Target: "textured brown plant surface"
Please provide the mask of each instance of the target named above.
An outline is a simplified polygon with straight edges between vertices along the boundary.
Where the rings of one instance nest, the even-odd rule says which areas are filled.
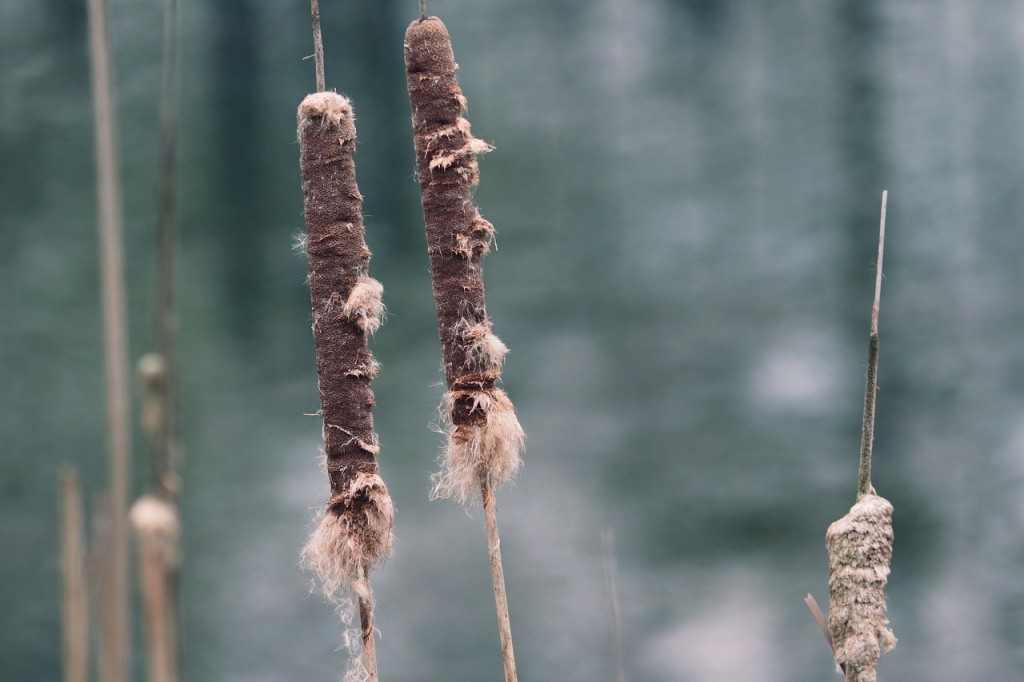
[[[370,252],[365,243],[362,215],[362,198],[357,187],[353,157],[356,141],[352,107],[347,99],[331,91],[308,95],[299,106],[298,119],[307,236],[305,242],[309,263],[313,324],[324,431],[324,443],[331,495],[320,523],[305,551],[308,562],[316,569],[328,594],[361,578],[366,568],[387,557],[391,548],[392,509],[387,490],[379,476],[376,455],[379,449],[373,426],[374,396],[370,386],[378,367],[368,348],[367,339],[380,325],[383,313],[381,285],[368,276]]]
[[[490,248],[494,233],[493,225],[481,216],[472,195],[479,178],[476,156],[492,149],[488,144],[471,136],[469,122],[462,115],[467,105],[456,80],[457,68],[446,27],[436,16],[412,22],[406,34],[405,51],[416,155],[445,376],[449,391],[442,405],[442,419],[450,425],[442,470],[435,478],[434,496],[451,497],[461,503],[479,496],[482,482],[497,487],[518,471],[524,436],[509,398],[497,386],[507,348],[493,333],[486,310],[481,260]]]
[[[830,600],[828,623],[835,655],[849,682],[875,682],[876,666],[882,652],[890,650],[897,643],[885,615],[886,607],[885,592],[893,550],[892,505],[885,499],[873,494],[861,496],[847,515],[830,525],[826,533],[826,539],[830,568],[829,582]]]

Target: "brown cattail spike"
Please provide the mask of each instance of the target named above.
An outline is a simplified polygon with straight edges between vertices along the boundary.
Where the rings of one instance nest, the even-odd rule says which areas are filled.
[[[476,157],[493,148],[472,136],[469,123],[461,114],[468,107],[456,80],[456,65],[448,32],[440,19],[422,16],[407,29],[405,47],[408,87],[412,112],[417,170],[419,177],[447,391],[442,403],[441,418],[447,425],[447,441],[440,472],[434,476],[432,497],[449,497],[462,504],[479,501],[484,511],[499,632],[506,682],[517,680],[509,614],[496,517],[495,488],[515,475],[519,468],[525,436],[507,394],[497,387],[507,347],[491,332],[491,322],[486,313],[481,257],[490,249],[495,228],[481,216],[473,200],[473,188],[480,179]]]
[[[328,597],[349,588],[369,602],[369,589],[365,579],[367,569],[388,557],[392,546],[393,506],[375,461],[379,448],[373,426],[372,409],[375,403],[370,384],[378,369],[367,345],[368,336],[378,329],[383,317],[382,286],[368,275],[370,252],[365,243],[361,196],[356,184],[354,163],[355,131],[352,108],[347,99],[331,91],[308,95],[298,108],[298,131],[300,142],[313,319],[327,467],[332,493],[318,525],[303,553],[308,563],[316,572]]]
[[[861,497],[846,516],[830,525],[825,535],[830,567],[830,603],[828,625],[837,663],[843,668],[847,682],[873,682],[877,679],[875,669],[881,654],[893,648],[897,641],[887,624],[885,592],[893,550],[892,504],[877,495],[869,494]]]
[[[495,232],[492,224],[481,216],[473,200],[473,188],[480,179],[476,157],[493,149],[490,145],[472,136],[469,122],[462,115],[468,105],[456,81],[457,67],[446,27],[436,16],[414,21],[408,28],[405,45],[406,63],[418,168],[445,376],[449,391],[441,404],[442,421],[450,425],[442,469],[434,478],[433,496],[452,498],[461,503],[479,500],[482,481],[495,488],[512,477],[520,467],[524,435],[509,397],[496,386],[508,348],[493,334],[486,310],[481,259],[489,250]]]

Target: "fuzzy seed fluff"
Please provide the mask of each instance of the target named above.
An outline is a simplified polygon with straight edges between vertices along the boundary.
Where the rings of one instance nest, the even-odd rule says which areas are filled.
[[[847,681],[876,682],[876,666],[881,654],[893,648],[897,640],[890,630],[886,615],[885,587],[890,570],[893,544],[892,505],[885,499],[873,494],[867,494],[860,497],[847,515],[830,525],[825,535],[830,567],[829,587],[830,593],[829,626],[836,659],[845,672]]]
[[[147,550],[163,554],[168,564],[177,565],[179,558],[179,542],[181,534],[181,525],[175,505],[154,495],[146,494],[139,498],[132,506],[129,513],[129,519],[138,537],[141,546]]]
[[[353,120],[353,111],[350,101],[345,97],[335,92],[328,91],[308,94],[300,104],[297,114],[298,125],[300,133],[302,128],[318,119],[322,124],[340,128],[344,122]]]
[[[359,277],[342,309],[342,314],[348,318],[356,322],[365,333],[372,334],[381,326],[385,312],[385,307],[382,301],[383,287],[381,283],[374,279],[365,275]]]
[[[446,445],[441,460],[441,471],[433,476],[432,499],[449,498],[461,504],[474,503],[480,500],[482,482],[485,478],[490,487],[495,488],[514,477],[522,465],[521,455],[525,441],[525,434],[516,416],[513,404],[504,391],[494,388],[484,391],[447,393],[441,407],[442,419],[449,426]],[[453,409],[457,400],[471,394],[474,410],[484,414],[483,424],[456,425],[451,422]]]
[[[491,330],[491,326],[489,320],[482,323],[467,325],[462,332],[462,337],[466,344],[466,354],[468,358],[478,369],[498,371],[502,368],[505,355],[509,352],[508,348]]]
[[[376,474],[360,473],[353,477],[347,489],[333,497],[321,514],[316,527],[302,552],[304,561],[317,575],[323,594],[333,601],[339,601],[345,592],[354,591],[361,597],[370,598],[364,578],[365,570],[382,562],[391,555],[393,543],[393,524],[394,512],[391,499],[383,480]]]

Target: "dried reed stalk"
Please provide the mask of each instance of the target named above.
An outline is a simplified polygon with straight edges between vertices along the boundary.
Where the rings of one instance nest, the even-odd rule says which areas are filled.
[[[621,619],[621,611],[618,593],[618,572],[615,543],[615,532],[610,528],[603,531],[601,535],[602,551],[602,561],[604,572],[606,595],[608,602],[609,631],[611,648],[611,657],[615,674],[615,682],[626,682],[624,659],[624,650]]]
[[[888,627],[885,592],[893,549],[892,504],[875,494],[870,479],[877,382],[878,348],[878,323],[883,264],[887,193],[883,191],[875,292],[872,310],[868,368],[866,385],[857,498],[849,513],[829,526],[826,537],[830,568],[829,582],[830,602],[828,621],[829,636],[837,662],[843,671],[847,682],[875,682],[877,662],[882,654],[895,646],[897,640]]]
[[[357,187],[353,157],[356,136],[351,102],[333,91],[308,95],[299,106],[298,119],[312,307],[326,458],[332,494],[304,551],[305,559],[319,577],[324,593],[332,599],[349,590],[359,598],[364,679],[377,680],[373,635],[372,598],[367,571],[392,553],[393,506],[386,487],[379,474],[376,456],[380,449],[373,426],[372,408],[376,402],[370,385],[379,368],[368,348],[368,336],[377,330],[383,319],[382,286],[368,275],[370,252],[365,243],[362,216],[362,198]]]
[[[314,48],[315,78],[316,80],[316,92],[324,92],[326,88],[325,83],[324,60],[322,36],[320,19],[319,4],[318,0],[311,0],[311,19]]]
[[[471,135],[469,122],[461,115],[468,106],[455,78],[457,69],[447,28],[435,17],[417,19],[408,28],[405,40],[405,55],[417,164],[447,390],[440,413],[449,430],[439,473],[434,476],[432,497],[448,497],[462,504],[481,501],[485,514],[506,682],[517,679],[497,527],[494,490],[518,472],[525,437],[508,396],[497,385],[508,348],[492,333],[492,324],[486,312],[481,258],[489,251],[495,228],[481,216],[472,195],[479,178],[476,156],[491,150],[491,146]]]
[[[89,666],[89,590],[86,566],[86,546],[84,512],[81,489],[77,474],[73,469],[61,470],[60,479],[60,516],[63,628],[63,682],[87,682]]]
[[[147,660],[147,681],[152,682],[177,682],[179,675],[176,590],[177,577],[180,560],[180,541],[181,529],[177,506],[174,502],[149,494],[138,499],[131,509],[130,519],[136,533],[141,592],[144,606]]]
[[[103,641],[106,648],[104,682],[127,682],[130,667],[129,598],[128,580],[129,568],[127,514],[131,459],[130,424],[130,403],[128,395],[128,351],[122,243],[122,204],[117,161],[116,119],[105,0],[88,0],[91,68],[97,163],[98,225],[100,242],[101,278],[107,396],[107,428],[109,443],[109,490],[110,580],[103,604]]]
[[[153,418],[149,431],[152,448],[153,484],[158,494],[165,499],[174,500],[180,493],[180,480],[176,471],[177,447],[177,317],[175,301],[176,204],[181,55],[180,57],[181,0],[164,0],[164,44],[161,88],[159,196],[157,219],[157,299],[156,303],[157,357],[152,363],[159,372],[149,377],[147,388],[153,407]]]
[[[142,427],[149,440],[151,455],[151,492],[138,499],[132,507],[130,519],[136,533],[140,590],[143,606],[147,679],[151,682],[175,682],[179,679],[178,592],[181,530],[177,500],[181,489],[181,481],[176,469],[177,366],[175,350],[177,333],[174,287],[174,272],[176,241],[175,209],[179,98],[180,90],[180,38],[181,6],[179,0],[164,0],[163,66],[161,82],[159,196],[156,225],[157,251],[156,350],[140,358],[137,368],[144,392],[142,407]]]

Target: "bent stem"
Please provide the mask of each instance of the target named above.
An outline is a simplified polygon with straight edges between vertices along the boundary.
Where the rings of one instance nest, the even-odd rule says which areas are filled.
[[[517,676],[507,595],[504,576],[496,514],[496,498],[493,488],[483,476],[481,482],[481,494],[486,526],[493,585],[503,662],[506,682],[517,682]]]

